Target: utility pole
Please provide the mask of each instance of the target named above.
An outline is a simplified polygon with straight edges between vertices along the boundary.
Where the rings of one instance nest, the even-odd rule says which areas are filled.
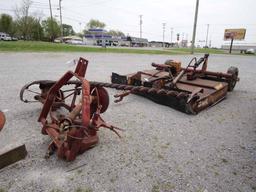
[[[164,49],[164,45],[165,35],[165,29],[166,23],[163,23],[163,47]]]
[[[61,1],[63,0],[59,0],[59,4],[60,16],[60,21],[61,27],[60,25],[61,29],[61,42],[63,42],[63,31],[62,18],[62,14],[61,7],[62,9],[61,5]]]
[[[142,22],[143,24],[142,20],[142,16],[144,15],[139,15],[140,19],[140,38],[142,38]]]
[[[206,43],[205,47],[207,47],[208,43],[208,38],[209,28],[209,24],[207,24],[207,30],[206,39]]]
[[[53,18],[52,13],[51,0],[49,0],[50,16],[51,18],[51,41],[53,42],[54,41],[53,32]]]
[[[172,44],[173,36],[173,28],[171,28],[171,42]]]
[[[196,34],[197,20],[198,14],[199,0],[196,0],[196,7],[194,21],[193,34],[192,41],[191,50],[191,54],[194,54],[195,40]]]
[[[81,24],[83,23],[79,22],[80,28],[80,33],[82,33],[82,31]]]

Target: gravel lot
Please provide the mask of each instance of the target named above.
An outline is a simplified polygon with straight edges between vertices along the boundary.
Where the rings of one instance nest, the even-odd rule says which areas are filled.
[[[112,71],[125,74],[150,67],[151,62],[163,62],[167,59],[174,58],[182,61],[184,66],[192,57],[188,55],[184,56],[148,55],[118,54],[74,53],[0,53],[0,77],[1,87],[0,108],[6,111],[7,122],[0,135],[0,147],[3,148],[15,143],[25,143],[29,154],[26,159],[4,169],[0,170],[0,191],[75,191],[99,192],[120,191],[149,191],[154,192],[161,191],[222,192],[233,191],[256,191],[256,56],[237,56],[211,55],[209,59],[209,69],[226,72],[227,68],[232,65],[238,67],[240,71],[240,81],[233,92],[228,94],[228,98],[224,100],[219,104],[202,112],[195,116],[184,114],[171,108],[156,104],[151,101],[135,95],[128,96],[120,104],[114,104],[113,95],[118,91],[108,89],[111,100],[109,108],[103,115],[105,120],[126,130],[122,135],[122,140],[107,130],[99,130],[100,143],[94,148],[77,157],[74,162],[66,162],[59,159],[54,154],[48,161],[43,158],[50,140],[48,136],[41,135],[40,131],[41,127],[37,121],[40,111],[41,105],[37,103],[33,104],[22,103],[19,99],[19,92],[22,86],[31,81],[45,79],[56,80],[69,69],[73,70],[75,66],[67,62],[80,56],[87,58],[90,62],[86,77],[90,80],[101,81],[110,81],[110,75]],[[82,164],[82,167],[73,171],[67,171]]]

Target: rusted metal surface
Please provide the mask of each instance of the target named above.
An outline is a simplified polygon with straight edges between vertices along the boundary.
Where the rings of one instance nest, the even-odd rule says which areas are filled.
[[[23,159],[26,157],[27,153],[25,145],[23,144],[24,145],[14,146],[9,145],[5,146],[2,146],[0,150],[0,169],[4,168],[5,167]],[[1,110],[0,113],[0,131],[1,131],[5,124],[6,120],[4,113]]]
[[[26,148],[24,144],[17,146],[8,146],[6,150],[1,149],[0,154],[0,169],[1,169],[16,162],[21,160],[25,158],[27,154],[27,152]]]
[[[56,150],[58,157],[71,161],[75,159],[77,155],[82,153],[96,145],[99,140],[97,133],[100,127],[109,129],[115,133],[120,137],[119,133],[116,131],[121,129],[106,123],[99,115],[107,110],[109,103],[109,97],[107,91],[101,86],[95,86],[94,84],[90,84],[84,77],[87,69],[88,61],[80,57],[75,72],[69,71],[66,73],[57,81],[50,81],[46,80],[33,82],[28,84],[23,87],[20,93],[20,99],[26,103],[33,102],[40,102],[44,105],[38,120],[42,125],[42,134],[48,135],[52,138],[52,142],[50,143],[46,157],[49,157]],[[25,99],[24,96],[26,92],[31,92],[35,94],[31,99]],[[30,89],[34,86],[40,87],[38,92]]]
[[[0,131],[3,129],[5,122],[6,121],[4,113],[1,111],[0,112]]]
[[[115,96],[120,98],[115,101],[120,101],[130,93],[141,95],[161,104],[169,106],[189,114],[196,114],[204,109],[217,103],[226,97],[228,91],[232,91],[239,80],[238,75],[238,69],[235,67],[230,67],[226,73],[207,71],[208,59],[209,55],[207,54],[198,60],[194,58],[190,61],[186,68],[182,68],[180,62],[169,60],[162,64],[151,63],[154,69],[150,70],[140,71],[136,73],[125,75],[120,75],[116,73],[112,73],[112,84],[93,82],[97,86],[109,87],[126,91],[122,93]],[[198,69],[200,65],[202,65],[201,69]]]

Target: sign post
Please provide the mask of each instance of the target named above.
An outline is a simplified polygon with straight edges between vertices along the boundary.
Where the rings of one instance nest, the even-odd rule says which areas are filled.
[[[236,40],[244,40],[246,32],[246,29],[242,28],[238,29],[225,29],[224,35],[224,39],[225,41],[230,40],[231,40],[229,52],[230,54],[232,53],[233,41]]]
[[[234,38],[232,37],[231,37],[231,42],[229,52],[231,55],[232,51],[233,42]]]

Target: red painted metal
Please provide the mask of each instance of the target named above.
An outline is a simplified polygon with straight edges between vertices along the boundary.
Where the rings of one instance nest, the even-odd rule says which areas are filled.
[[[0,112],[0,131],[3,129],[5,122],[6,121],[4,113],[1,111]]]
[[[38,84],[41,90],[41,94],[36,95],[34,99],[44,104],[40,115],[38,121],[42,123],[42,133],[48,135],[52,138],[52,141],[48,148],[47,157],[49,157],[56,150],[58,157],[71,161],[75,159],[77,155],[82,153],[96,145],[99,140],[97,133],[100,127],[107,128],[114,132],[120,137],[116,130],[122,130],[107,123],[99,115],[107,110],[109,103],[109,97],[107,92],[103,87],[95,86],[91,86],[89,82],[84,78],[88,64],[87,60],[80,58],[74,72],[69,71],[62,76],[57,82],[47,81],[38,81],[26,85],[22,89],[20,95],[22,101],[29,102],[28,100],[23,99],[24,92],[29,89],[30,85]],[[71,93],[72,94],[64,95],[71,90],[65,90],[63,86],[74,86]],[[60,113],[60,111],[64,108],[68,112],[64,115]],[[73,80],[72,78],[76,78],[78,80]]]

